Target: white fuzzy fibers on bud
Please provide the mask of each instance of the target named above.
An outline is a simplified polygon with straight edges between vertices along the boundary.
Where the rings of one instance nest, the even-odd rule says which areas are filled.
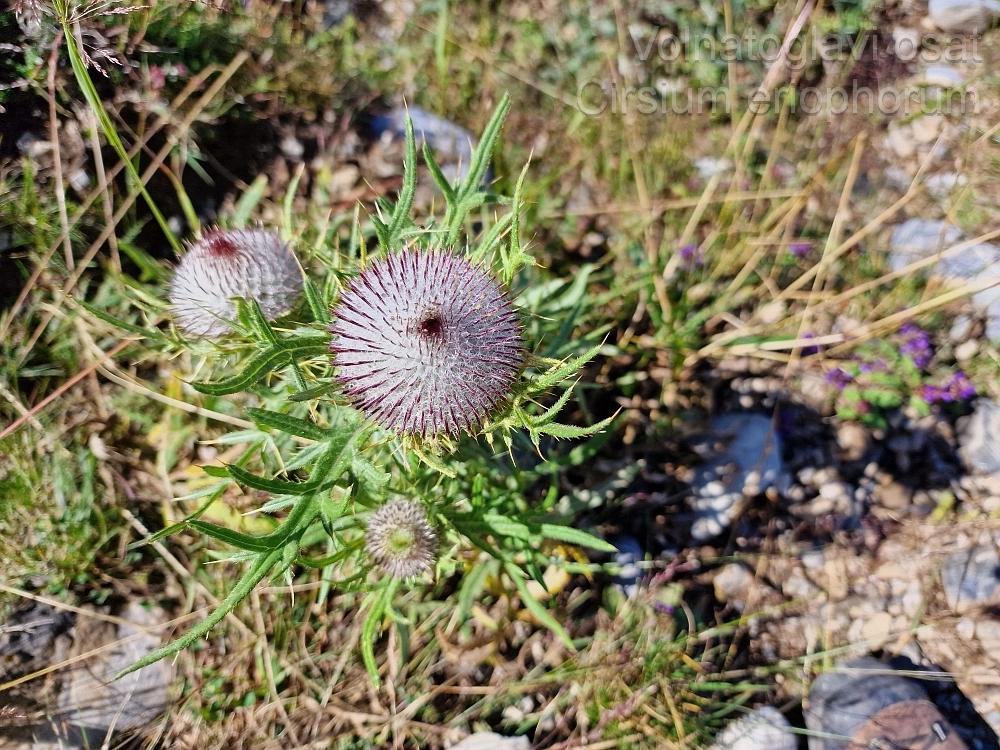
[[[238,230],[213,230],[192,246],[181,260],[176,270],[169,294],[174,316],[179,326],[189,333],[197,336],[216,337],[224,335],[232,329],[227,321],[235,319],[237,310],[233,298],[256,299],[267,319],[275,319],[291,308],[302,289],[302,275],[293,254],[275,233],[261,229],[242,229]]]

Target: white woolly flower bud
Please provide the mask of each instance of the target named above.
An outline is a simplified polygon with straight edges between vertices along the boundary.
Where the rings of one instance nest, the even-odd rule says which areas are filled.
[[[174,316],[179,326],[189,333],[197,336],[216,337],[224,335],[231,330],[228,321],[235,320],[237,309],[233,298],[255,298],[267,319],[274,319],[291,309],[302,288],[301,272],[292,253],[275,233],[261,229],[211,230],[183,256],[176,270],[169,294]]]
[[[427,520],[425,509],[416,500],[392,500],[370,515],[365,541],[367,553],[390,575],[401,578],[408,578],[430,570],[434,562],[437,545],[437,535]]]

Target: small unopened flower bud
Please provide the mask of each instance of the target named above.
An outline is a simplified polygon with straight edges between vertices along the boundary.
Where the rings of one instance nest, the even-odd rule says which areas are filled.
[[[375,262],[350,283],[335,309],[334,340],[331,346],[346,395],[364,414],[386,428],[404,434],[426,437],[475,429],[502,402],[509,397],[525,359],[518,317],[503,290],[485,269],[454,253],[406,250]]]
[[[381,507],[370,516],[366,536],[366,549],[373,559],[390,575],[401,578],[411,577],[430,570],[434,562],[437,545],[437,534],[427,521],[426,512],[419,502],[408,500],[393,500]]]
[[[169,294],[174,316],[179,325],[192,335],[213,337],[222,336],[230,331],[229,321],[235,319],[237,310],[233,298],[255,298],[267,319],[274,319],[291,309],[302,288],[302,276],[296,260],[286,245],[272,232],[260,229],[213,230],[192,246],[182,258],[176,270]]]

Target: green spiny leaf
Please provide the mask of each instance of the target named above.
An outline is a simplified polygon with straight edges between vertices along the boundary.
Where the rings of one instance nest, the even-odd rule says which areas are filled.
[[[540,533],[546,538],[565,542],[583,547],[587,547],[601,551],[612,553],[618,550],[609,543],[576,528],[543,522],[540,526]]]
[[[256,424],[272,428],[288,434],[316,441],[324,441],[330,437],[330,432],[304,419],[273,411],[251,407],[247,407],[245,411]]]

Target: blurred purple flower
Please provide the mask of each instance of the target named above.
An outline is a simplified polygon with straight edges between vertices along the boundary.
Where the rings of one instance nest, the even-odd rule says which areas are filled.
[[[682,246],[679,250],[680,257],[683,267],[688,268],[699,266],[703,264],[703,259],[698,251],[698,246],[692,243]]]
[[[918,368],[926,367],[933,355],[933,351],[928,332],[909,322],[901,328],[900,332],[905,338],[898,351],[901,355],[909,357]]]
[[[853,377],[841,368],[837,367],[832,369],[827,372],[825,378],[827,383],[835,386],[837,389],[842,391],[849,383],[853,381]]]
[[[805,258],[808,254],[811,248],[811,243],[805,242],[794,242],[789,244],[788,251],[789,249],[790,254],[797,258]]]
[[[817,354],[819,351],[819,346],[803,346],[801,350],[801,356],[808,356]],[[810,332],[806,332],[802,338],[805,339],[810,339],[814,338],[814,334]]]
[[[968,400],[976,396],[976,388],[963,371],[957,371],[942,385],[925,385],[922,390],[921,397],[926,403],[949,403],[961,400]]]

